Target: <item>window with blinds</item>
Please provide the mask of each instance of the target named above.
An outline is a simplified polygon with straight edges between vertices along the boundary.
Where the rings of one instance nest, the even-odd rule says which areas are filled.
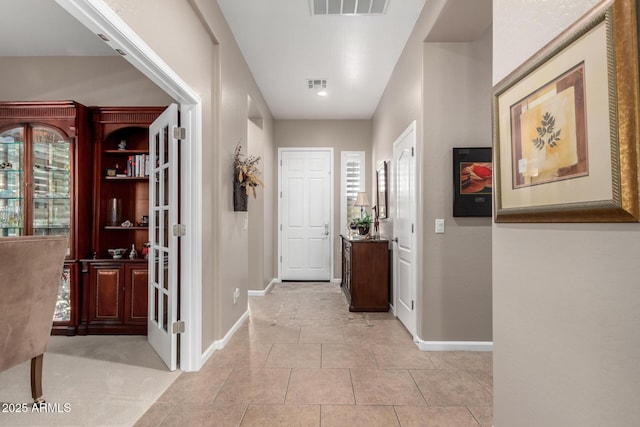
[[[360,208],[354,206],[358,192],[362,192],[366,191],[365,181],[366,182],[365,151],[343,151],[341,155],[341,219],[340,230],[341,234],[348,233],[349,225],[354,218],[360,216]]]

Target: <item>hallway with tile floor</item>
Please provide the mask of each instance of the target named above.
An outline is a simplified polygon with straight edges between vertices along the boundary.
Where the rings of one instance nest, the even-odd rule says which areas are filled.
[[[199,372],[182,374],[137,422],[136,426],[350,426],[492,426],[492,352],[421,352],[401,323],[390,313],[350,313],[339,285],[334,283],[280,283],[266,296],[249,298],[250,316],[224,349],[215,352]]]

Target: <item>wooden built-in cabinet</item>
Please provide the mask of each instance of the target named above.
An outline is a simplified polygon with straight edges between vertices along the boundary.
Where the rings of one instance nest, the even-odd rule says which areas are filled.
[[[146,334],[147,324],[148,268],[145,260],[84,260],[81,262],[84,288],[87,292],[84,295],[82,319],[79,328],[78,334]]]
[[[0,102],[0,236],[51,235],[62,235],[68,238],[68,250],[60,282],[52,333],[74,335],[80,315],[77,273],[78,259],[89,256],[91,212],[91,171],[93,167],[90,134],[89,109],[83,105],[70,101],[55,102]]]
[[[148,127],[164,111],[164,107],[106,107],[93,109],[94,152],[95,164],[93,171],[94,207],[93,248],[95,257],[100,259],[109,258],[108,249],[125,248],[128,254],[133,244],[140,255],[144,243],[148,241],[148,227],[140,225],[142,216],[149,214],[149,178],[144,164],[140,164],[145,158],[147,165],[149,160]],[[110,199],[119,199],[121,213],[118,223],[110,223],[109,218]],[[128,166],[132,161],[137,163],[137,171],[127,173]],[[124,227],[120,224],[127,220],[132,223],[132,227]],[[115,170],[116,176],[109,176],[107,170]],[[123,142],[125,148],[119,147]]]
[[[98,107],[92,109],[94,161],[93,172],[93,202],[92,259],[82,261],[83,315],[80,323],[79,334],[146,334],[148,278],[147,262],[142,255],[144,244],[150,240],[148,226],[142,223],[142,217],[149,215],[149,177],[147,172],[149,160],[149,125],[164,111],[165,107]],[[111,219],[110,207],[112,198],[118,200],[119,215],[116,222]],[[113,259],[108,250],[119,248],[127,249],[120,259]],[[130,260],[132,244],[138,255]],[[129,220],[131,226],[121,225]]]
[[[142,254],[144,243],[150,240],[148,227],[141,224],[143,215],[149,215],[149,177],[141,163],[143,159],[149,161],[148,129],[150,124],[164,111],[165,107],[88,107],[72,101],[54,102],[0,102],[0,236],[47,235],[66,235],[70,242],[60,282],[57,305],[55,309],[52,333],[69,335],[92,333],[146,334],[147,292],[147,263]],[[120,217],[116,225],[108,221],[109,199],[120,199]],[[107,249],[126,248],[123,259],[112,259]],[[138,167],[127,175],[127,167],[130,160],[138,161]],[[128,259],[132,244],[139,255],[133,260]],[[120,225],[127,220],[133,224],[130,228]]]
[[[349,306],[349,310],[353,312],[373,312],[388,311],[389,307],[389,240],[359,239],[357,240],[342,236],[342,280],[341,284]]]

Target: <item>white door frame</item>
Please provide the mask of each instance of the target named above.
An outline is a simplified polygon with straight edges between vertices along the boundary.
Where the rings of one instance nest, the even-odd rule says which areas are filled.
[[[278,201],[278,223],[277,227],[278,239],[277,269],[278,275],[278,281],[281,281],[281,271],[282,265],[281,261],[282,251],[282,232],[281,228],[282,222],[282,154],[285,151],[328,151],[330,155],[330,224],[329,229],[330,255],[330,280],[333,280],[334,274],[334,185],[334,151],[333,147],[278,147],[278,191],[277,195]]]
[[[180,369],[184,371],[197,371],[201,368],[202,340],[202,317],[201,312],[202,272],[202,205],[201,194],[202,172],[201,164],[202,142],[202,102],[200,97],[102,0],[54,0],[63,8],[95,34],[102,34],[110,40],[105,42],[113,48],[127,52],[122,57],[179,103],[181,124],[186,130],[186,138],[181,141],[180,166],[182,173],[180,191],[180,209],[181,223],[187,226],[187,234],[181,238],[180,249],[181,264],[180,273],[180,317],[185,323],[185,332],[180,335]]]
[[[417,287],[418,279],[417,259],[418,233],[420,229],[418,222],[418,214],[417,216],[419,196],[418,189],[418,170],[417,130],[416,121],[414,120],[409,125],[393,143],[393,149],[394,153],[391,159],[394,159],[396,147],[407,135],[413,132],[414,137],[413,146],[415,150],[414,157],[414,208],[412,213],[415,230],[412,234],[411,274],[415,305],[413,312],[413,322],[414,330],[410,331],[413,336],[414,341],[417,340],[418,334],[417,313],[421,306],[418,300],[418,291]],[[396,275],[397,277],[397,261],[398,257],[397,252],[397,244],[394,240],[393,251],[393,297],[394,315],[398,316],[396,312],[398,305],[398,293]],[[395,167],[392,167],[394,195],[397,193],[397,171]]]

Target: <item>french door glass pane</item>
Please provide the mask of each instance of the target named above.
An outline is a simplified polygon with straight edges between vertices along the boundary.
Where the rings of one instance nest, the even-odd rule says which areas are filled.
[[[71,217],[71,187],[70,152],[71,144],[59,133],[54,130],[43,127],[33,127],[33,235],[62,235],[69,236]]]
[[[19,236],[24,234],[24,127],[11,128],[0,133],[0,236]]]

